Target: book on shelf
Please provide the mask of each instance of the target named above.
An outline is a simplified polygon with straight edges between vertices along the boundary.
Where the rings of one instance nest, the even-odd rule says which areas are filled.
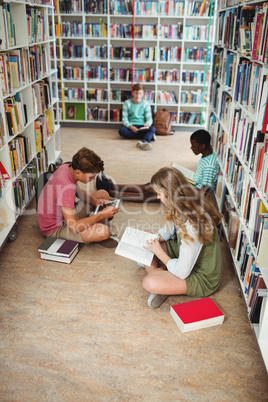
[[[78,248],[79,243],[71,240],[56,239],[56,238],[49,237],[37,248],[40,254],[40,258],[46,260],[57,261],[55,262],[71,263],[74,258],[77,254],[79,249]]]
[[[257,263],[260,268],[268,268],[268,246],[267,248],[268,242],[268,216],[267,216],[263,218],[261,233],[259,235],[258,253],[257,258]]]
[[[214,326],[222,324],[224,320],[224,314],[217,306],[209,296],[205,298],[196,300],[188,302],[177,304],[170,307],[170,313],[174,320],[177,325],[182,333],[205,328]]]
[[[2,194],[2,189],[6,184],[7,181],[10,180],[10,177],[4,166],[0,160],[0,198]]]
[[[147,241],[158,238],[158,234],[154,234],[139,230],[128,226],[125,230],[121,239],[114,253],[122,256],[145,265],[150,266],[154,255],[151,251],[144,249],[143,246],[148,246]]]
[[[4,119],[2,114],[0,111],[0,148],[4,146],[6,143],[6,139],[4,127]]]

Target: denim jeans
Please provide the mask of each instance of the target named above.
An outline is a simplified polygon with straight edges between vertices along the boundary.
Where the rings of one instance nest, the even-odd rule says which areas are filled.
[[[146,142],[150,142],[152,139],[156,131],[155,127],[152,126],[148,127],[148,130],[135,133],[128,128],[124,126],[118,130],[120,135],[121,136],[127,139],[138,139]],[[135,127],[139,128],[143,126],[139,126],[135,125]]]

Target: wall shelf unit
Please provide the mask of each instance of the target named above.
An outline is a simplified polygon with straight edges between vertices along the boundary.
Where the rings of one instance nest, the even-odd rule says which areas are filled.
[[[16,236],[17,221],[35,196],[35,186],[38,176],[47,168],[50,163],[55,163],[60,157],[60,130],[57,87],[57,69],[51,69],[50,48],[55,45],[55,40],[49,38],[49,25],[48,18],[54,20],[52,3],[48,1],[40,1],[30,2],[22,1],[0,2],[0,163],[0,250],[7,240],[14,240]]]
[[[136,8],[133,16],[133,1],[120,1],[94,2],[81,0],[81,10],[77,11],[71,0],[67,5],[60,1],[60,13],[55,15],[57,42],[57,66],[62,80],[61,85],[64,91],[64,100],[59,100],[63,106],[62,121],[69,122],[120,123],[123,101],[130,97],[133,76],[133,82],[143,82],[145,89],[145,98],[151,103],[153,113],[160,108],[167,108],[172,114],[174,126],[199,126],[202,114],[202,125],[206,127],[208,110],[207,106],[211,69],[211,50],[213,43],[214,17],[210,18],[210,2],[206,2],[206,7],[201,10],[202,2],[169,1],[155,2],[145,2],[135,1]],[[62,67],[60,63],[59,45],[62,50]],[[88,94],[89,90],[96,91],[95,98]],[[67,118],[74,109],[76,117]],[[134,24],[134,38],[132,38],[132,28]],[[132,61],[132,47],[134,60]],[[95,8],[89,8],[94,4]],[[104,4],[102,10],[100,4]]]
[[[248,315],[258,343],[266,367],[268,370],[268,306],[267,302],[268,290],[268,262],[267,253],[268,239],[267,235],[268,207],[267,185],[268,179],[268,134],[267,130],[268,108],[268,13],[267,2],[248,2],[244,4],[234,4],[230,1],[223,1],[218,4],[217,16],[216,43],[213,60],[211,91],[211,101],[209,115],[209,128],[212,134],[213,147],[218,156],[221,169],[216,192],[216,197],[219,209],[223,217],[223,228],[230,246],[235,270],[246,305]]]

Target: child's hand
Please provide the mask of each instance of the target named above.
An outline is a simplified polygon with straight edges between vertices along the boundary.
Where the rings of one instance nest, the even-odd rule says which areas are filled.
[[[106,203],[110,202],[110,200],[104,199],[96,199],[95,205],[97,208],[98,205],[102,205]]]
[[[116,208],[112,206],[109,206],[105,208],[101,211],[96,214],[102,218],[100,219],[103,219],[112,218],[117,212],[118,214],[119,208]]]
[[[129,127],[132,132],[137,133],[138,132],[138,128],[134,126],[131,126]]]
[[[148,247],[144,246],[142,247],[152,252],[156,255],[163,250],[161,245],[158,239],[152,239],[148,241],[147,240]]]

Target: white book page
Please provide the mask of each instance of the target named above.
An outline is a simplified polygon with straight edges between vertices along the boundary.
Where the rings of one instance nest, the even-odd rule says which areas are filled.
[[[172,168],[173,167],[177,169],[190,181],[194,181],[193,178],[195,173],[189,169],[186,168],[173,162],[172,164]]]
[[[153,234],[129,227],[127,227],[124,233],[120,242],[115,251],[116,254],[123,256],[132,260],[146,265],[150,265],[152,261],[154,254],[150,251],[143,248],[143,246],[147,246],[147,241],[153,239],[158,238],[158,234]]]

